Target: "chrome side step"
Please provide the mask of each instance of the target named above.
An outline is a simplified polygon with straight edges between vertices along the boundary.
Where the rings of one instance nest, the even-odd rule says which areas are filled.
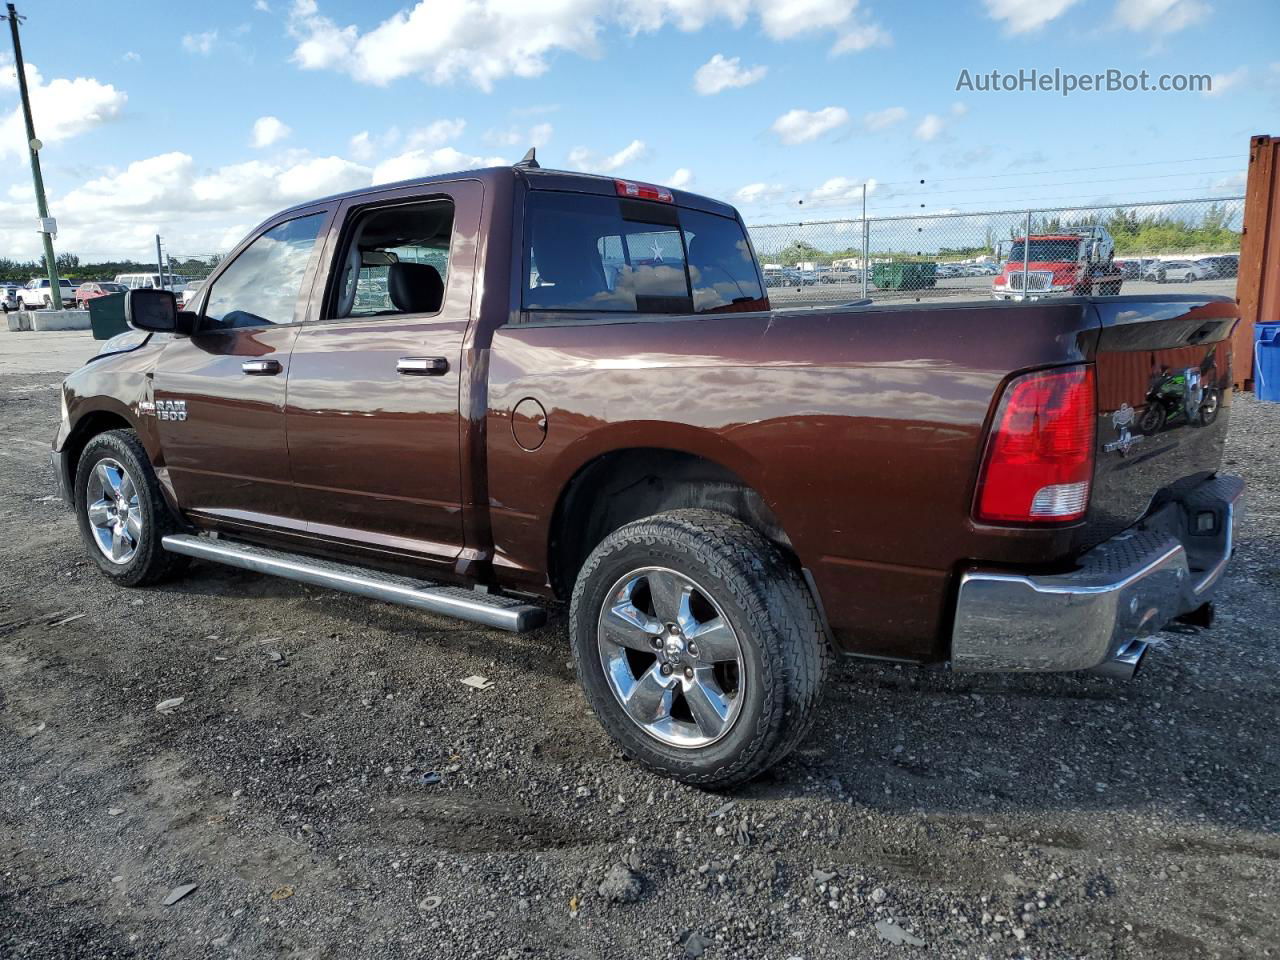
[[[162,546],[168,551],[383,601],[417,608],[516,633],[537,629],[545,623],[546,611],[541,607],[506,597],[482,593],[462,587],[450,586],[226,540],[183,534],[164,536]]]

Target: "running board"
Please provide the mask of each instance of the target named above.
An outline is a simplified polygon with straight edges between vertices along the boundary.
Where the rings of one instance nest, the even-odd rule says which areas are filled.
[[[162,547],[171,552],[396,604],[413,607],[499,629],[520,633],[535,629],[545,624],[546,614],[544,608],[507,597],[385,573],[365,568],[219,539],[176,533],[162,538]]]

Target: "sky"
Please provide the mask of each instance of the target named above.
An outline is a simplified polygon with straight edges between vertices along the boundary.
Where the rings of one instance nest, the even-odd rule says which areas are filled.
[[[59,221],[55,248],[85,260],[153,256],[157,232],[172,256],[224,252],[273,211],[312,198],[383,182],[516,161],[533,145],[543,166],[597,172],[689,189],[734,203],[751,224],[857,216],[865,183],[870,216],[1232,196],[1242,194],[1250,135],[1280,132],[1280,5],[1273,0],[874,0],[372,0],[221,0],[217,3],[21,0],[22,39],[51,214]],[[26,260],[39,254],[36,212],[12,55],[0,53],[0,256]],[[1212,91],[1072,92],[956,89],[962,76],[1045,71],[1210,75]]]

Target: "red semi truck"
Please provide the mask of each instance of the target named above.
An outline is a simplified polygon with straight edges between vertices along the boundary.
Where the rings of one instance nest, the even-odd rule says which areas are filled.
[[[1123,271],[1114,263],[1114,240],[1104,227],[1088,227],[1051,234],[1031,235],[1029,245],[1025,236],[1001,244],[1008,252],[1007,257],[1000,254],[1001,270],[993,279],[992,296],[998,300],[1016,300],[1089,295],[1114,296],[1120,293]]]

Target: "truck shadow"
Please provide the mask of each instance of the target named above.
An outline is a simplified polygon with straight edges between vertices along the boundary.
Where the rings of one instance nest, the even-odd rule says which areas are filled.
[[[1082,813],[1145,810],[1187,822],[1206,821],[1273,834],[1280,825],[1280,757],[1273,734],[1277,724],[1276,678],[1260,671],[1246,644],[1216,628],[1208,633],[1164,634],[1134,681],[1124,682],[1088,675],[960,675],[914,668],[846,663],[839,666],[813,733],[789,763],[741,791],[747,797],[793,796],[810,776],[824,782],[836,797],[887,812],[919,812],[946,816],[1035,815],[1050,810]],[[1087,840],[1065,835],[1036,842],[1082,848]]]

